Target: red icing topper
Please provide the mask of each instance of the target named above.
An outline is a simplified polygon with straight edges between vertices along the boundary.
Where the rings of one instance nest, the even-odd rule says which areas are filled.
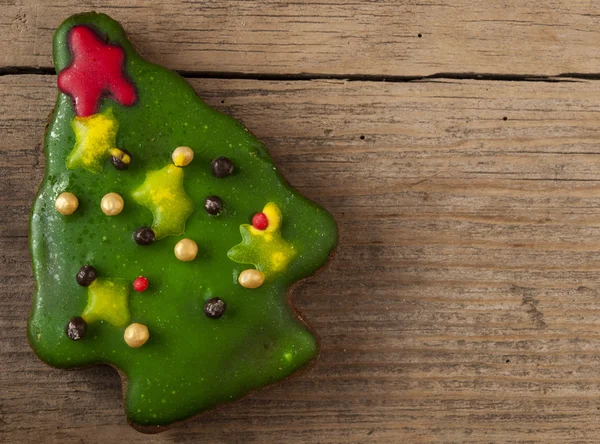
[[[58,75],[58,86],[61,92],[69,95],[73,98],[75,111],[78,116],[90,116],[98,111],[100,99],[104,97],[110,97],[125,106],[131,106],[136,102],[137,98],[134,86],[126,77],[123,69],[124,53],[123,49],[119,46],[107,44],[92,30],[86,26],[78,25],[71,30],[68,41],[72,59],[71,64]]]

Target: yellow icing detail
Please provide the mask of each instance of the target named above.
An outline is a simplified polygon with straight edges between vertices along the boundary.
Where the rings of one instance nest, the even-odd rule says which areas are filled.
[[[193,211],[193,202],[186,193],[183,186],[184,170],[171,164],[159,170],[148,172],[144,183],[132,193],[133,199],[141,205],[151,210],[153,217],[152,230],[153,228],[157,240],[170,235],[180,235],[184,232],[186,220]]]
[[[96,173],[102,172],[104,161],[111,155],[110,152],[116,145],[116,138],[119,126],[118,122],[114,116],[111,107],[103,112],[86,117],[75,117],[72,122],[72,126],[76,137],[76,141],[75,146],[67,158],[66,165],[68,169],[83,168],[91,172]]]
[[[110,157],[111,156],[116,157],[120,159],[122,162],[126,164],[130,164],[131,160],[130,156],[123,151],[117,148],[113,148],[109,150]]]
[[[280,226],[282,218],[281,211],[277,205],[271,202],[270,202],[265,205],[262,212],[267,216],[268,224],[267,228],[264,230],[259,230],[250,225],[250,232],[255,236],[265,236],[266,241],[272,241],[272,236],[267,234],[278,230]]]
[[[179,167],[183,166],[183,165],[185,161],[185,155],[182,153],[178,155],[177,154],[174,164]]]
[[[281,212],[278,206],[273,203],[268,203],[263,210],[269,220],[269,227],[265,230],[258,230],[248,224],[244,224],[240,226],[240,232],[242,236],[242,242],[229,250],[228,257],[236,262],[246,264],[251,264],[264,273],[267,279],[285,270],[297,253],[293,245],[287,242],[282,238],[280,230],[282,218]]]
[[[263,212],[267,217],[268,221],[268,225],[265,231],[268,232],[273,232],[278,230],[280,226],[282,217],[281,211],[275,203],[270,202],[265,205]]]
[[[97,278],[88,288],[88,302],[82,315],[83,319],[88,323],[92,323],[101,320],[108,322],[116,327],[125,327],[130,321],[130,315],[128,305],[129,285],[127,281],[122,280]]]
[[[253,236],[264,236],[265,234],[265,230],[259,230],[255,228],[251,225],[249,225],[249,230]]]
[[[287,264],[286,260],[287,258],[284,253],[280,251],[277,251],[271,255],[271,265],[272,269],[276,271],[280,271],[283,266]]]

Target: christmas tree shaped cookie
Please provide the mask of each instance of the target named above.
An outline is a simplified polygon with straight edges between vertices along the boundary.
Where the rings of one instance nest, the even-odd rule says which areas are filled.
[[[138,429],[151,432],[237,399],[264,386],[283,379],[310,363],[317,356],[317,340],[288,303],[288,292],[296,282],[313,274],[326,263],[337,241],[336,223],[327,212],[289,187],[278,172],[263,145],[236,121],[206,106],[181,76],[141,59],[118,23],[104,14],[89,13],[70,17],[56,31],[53,44],[54,62],[58,76],[58,99],[45,136],[46,171],[32,210],[30,241],[36,286],[27,334],[37,356],[50,365],[66,369],[104,363],[116,367],[122,376],[127,419]]]

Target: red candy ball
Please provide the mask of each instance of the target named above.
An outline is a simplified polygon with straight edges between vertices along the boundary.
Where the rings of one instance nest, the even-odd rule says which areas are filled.
[[[252,219],[252,226],[257,229],[260,230],[265,230],[268,226],[268,221],[267,217],[264,213],[260,212],[255,214]]]
[[[141,276],[137,278],[136,278],[134,282],[133,283],[134,290],[138,292],[141,292],[145,291],[148,287],[149,283],[147,278]]]

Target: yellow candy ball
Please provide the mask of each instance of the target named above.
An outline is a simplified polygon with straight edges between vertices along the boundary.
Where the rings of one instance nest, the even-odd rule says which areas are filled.
[[[198,247],[195,241],[186,238],[181,240],[175,245],[174,249],[175,255],[179,260],[184,261],[190,261],[194,260],[198,252]]]
[[[192,161],[194,157],[194,153],[192,149],[186,146],[182,146],[175,149],[172,154],[172,159],[175,166],[182,167],[186,166]]]
[[[131,323],[126,329],[124,333],[124,339],[127,344],[128,345],[133,348],[138,348],[145,344],[149,338],[149,332],[148,328],[144,325],[139,323]]]
[[[105,195],[102,199],[101,204],[101,208],[104,213],[108,216],[114,216],[119,214],[123,210],[124,204],[123,198],[117,193],[112,192]]]
[[[238,281],[244,288],[254,289],[260,287],[264,283],[265,277],[264,273],[258,270],[254,269],[248,269],[239,274]]]
[[[79,204],[78,199],[75,195],[69,192],[62,192],[57,198],[55,202],[55,207],[60,214],[65,215],[70,215],[74,213],[77,209]]]

